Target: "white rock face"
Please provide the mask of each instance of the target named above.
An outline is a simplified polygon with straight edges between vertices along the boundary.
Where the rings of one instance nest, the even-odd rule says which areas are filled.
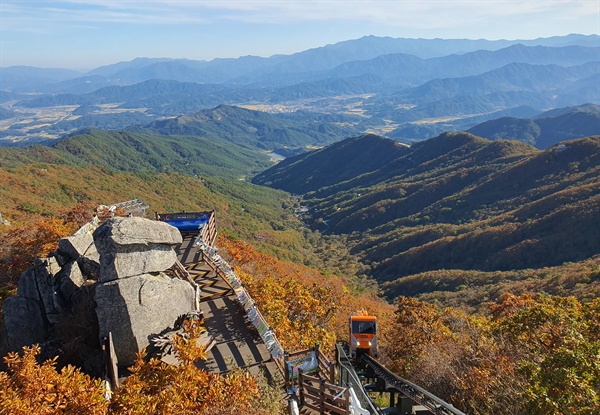
[[[107,336],[108,332],[112,333],[119,366],[128,366],[133,364],[137,352],[150,344],[151,337],[172,328],[178,317],[194,309],[194,288],[185,281],[172,278],[164,274],[160,273],[156,275],[144,274],[97,284],[95,298],[97,306],[96,310],[100,328],[99,332],[100,338]]]
[[[171,329],[179,316],[193,310],[195,306],[195,292],[190,283],[168,276],[162,272],[174,265],[177,259],[173,246],[182,242],[179,230],[165,223],[139,218],[115,218],[106,222],[94,232],[94,243],[100,257],[99,282],[95,290],[96,311],[99,323],[99,335],[101,339],[111,331],[119,366],[128,366],[134,363],[136,353],[149,345],[152,337]]]
[[[106,222],[94,232],[94,242],[100,258],[99,282],[105,282],[147,273],[164,271],[172,266],[178,260],[172,247],[182,242],[181,235],[177,229],[163,222],[153,221],[141,218],[115,218]]]

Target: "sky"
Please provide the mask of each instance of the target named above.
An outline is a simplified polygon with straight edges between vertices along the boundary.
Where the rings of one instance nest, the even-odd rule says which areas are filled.
[[[212,1],[192,0],[79,0],[57,1],[0,0],[0,63],[1,67],[21,65],[89,70],[102,65],[131,60],[137,57],[206,59],[252,55],[268,57],[277,54],[289,54],[367,35],[413,38],[524,39],[572,34],[600,34],[600,0],[487,0],[471,1],[449,0],[261,0]]]

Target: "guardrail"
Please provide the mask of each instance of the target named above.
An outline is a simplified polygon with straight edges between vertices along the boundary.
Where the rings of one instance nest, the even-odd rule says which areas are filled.
[[[273,358],[283,358],[284,351],[273,330],[268,324],[260,312],[255,302],[244,287],[242,282],[234,272],[232,267],[225,261],[220,256],[215,248],[202,242],[198,245],[201,250],[203,258],[206,262],[215,272],[219,276],[231,287],[236,296],[238,302],[246,313],[246,321],[252,325],[256,330]]]
[[[300,371],[305,374],[313,374],[318,377],[324,379],[331,384],[336,384],[335,372],[335,364],[329,361],[325,355],[321,351],[318,343],[312,348],[306,349],[290,353],[284,352],[284,377],[286,389],[295,388],[295,380],[298,379]]]
[[[372,415],[378,415],[382,413],[373,405],[371,400],[363,388],[362,383],[355,371],[353,366],[345,351],[339,342],[336,346],[336,358],[338,366],[338,373],[339,377],[338,384],[342,386],[351,387],[356,395],[361,407],[360,409],[368,411]]]
[[[99,227],[100,221],[99,217],[96,214],[89,222],[83,225],[80,229],[76,231],[73,235],[92,235],[94,231]]]

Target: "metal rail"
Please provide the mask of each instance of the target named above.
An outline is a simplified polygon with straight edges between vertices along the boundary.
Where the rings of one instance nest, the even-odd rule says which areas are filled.
[[[373,404],[367,393],[365,392],[361,381],[355,371],[353,366],[342,345],[339,343],[336,345],[337,349],[337,361],[339,372],[339,384],[342,386],[352,387],[363,409],[368,410],[373,415],[379,415],[381,413]]]
[[[363,355],[362,359],[368,366],[372,368],[377,375],[385,381],[388,386],[394,388],[414,401],[428,409],[432,413],[438,415],[465,415],[464,413],[445,401],[422,388],[402,378],[390,371],[373,358],[367,355]]]

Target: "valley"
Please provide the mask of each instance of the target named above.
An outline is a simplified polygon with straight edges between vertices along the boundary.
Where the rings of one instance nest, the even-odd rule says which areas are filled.
[[[39,143],[48,144],[76,131],[86,124],[79,124],[77,120],[81,121],[82,117],[87,114],[77,113],[80,106],[76,105],[66,105],[47,107],[17,108],[12,107],[16,102],[12,101],[1,105],[13,116],[0,119],[0,146],[13,146],[22,147]],[[105,118],[125,116],[131,116],[135,117],[144,116],[149,108],[136,108],[128,109],[120,108],[121,103],[111,103],[109,104],[101,104],[95,107],[92,114],[98,118],[104,116]],[[122,127],[129,126],[129,121],[122,125],[118,124],[115,126]],[[143,117],[150,122],[151,116]]]
[[[133,127],[137,125],[131,125],[132,120],[147,123],[172,117],[154,116],[151,108],[122,108],[123,102],[119,102],[94,105],[93,110],[84,112],[74,105],[63,105],[47,107],[14,107],[16,100],[1,105],[7,110],[11,112],[13,116],[0,120],[0,146],[14,146],[21,147],[38,143],[48,144],[74,132],[84,126],[82,117],[95,118],[87,122],[99,128],[107,128],[109,123],[113,129]],[[374,95],[365,94],[361,95],[346,95],[318,98],[300,99],[276,103],[246,102],[231,103],[241,108],[273,114],[293,114],[297,112],[320,114],[339,114],[350,118],[332,122],[332,124],[353,129],[357,133],[369,133],[385,135],[399,128],[402,124],[389,119],[373,120],[367,113],[369,108],[368,101]],[[487,114],[469,114],[462,117],[446,117],[418,120],[409,124],[416,125],[445,123],[475,116],[483,116]],[[397,104],[398,109],[409,109],[413,106],[408,104]],[[123,121],[119,122],[120,117]]]

